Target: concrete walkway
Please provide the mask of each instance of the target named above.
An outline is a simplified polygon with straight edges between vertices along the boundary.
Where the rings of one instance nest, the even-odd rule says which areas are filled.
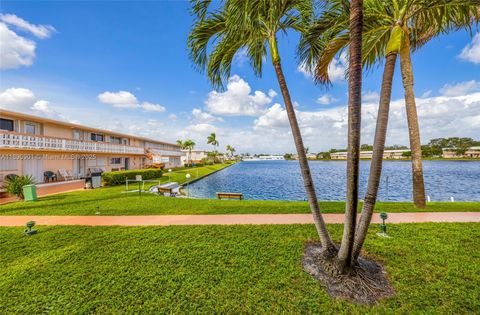
[[[156,215],[134,216],[0,216],[0,226],[24,226],[26,222],[31,220],[36,221],[37,225],[75,225],[98,226],[145,226],[156,225],[160,226],[175,225],[206,225],[210,224],[217,225],[254,224],[312,224],[313,220],[310,214],[230,214],[228,215]],[[388,218],[387,223],[410,223],[433,222],[480,222],[480,212],[425,212],[421,213],[390,213]],[[324,214],[325,222],[334,224],[343,223],[344,214]],[[382,223],[379,214],[375,213],[373,218],[372,223]]]

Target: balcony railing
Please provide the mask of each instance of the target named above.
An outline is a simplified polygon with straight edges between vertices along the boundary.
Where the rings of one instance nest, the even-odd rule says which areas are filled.
[[[184,155],[184,153],[180,151],[165,150],[155,149],[149,149],[150,152],[156,155],[169,156],[180,156]]]
[[[145,154],[144,148],[110,143],[79,140],[40,136],[41,135],[30,135],[6,132],[0,132],[0,148],[36,149],[41,150],[59,151],[80,152],[107,153]]]

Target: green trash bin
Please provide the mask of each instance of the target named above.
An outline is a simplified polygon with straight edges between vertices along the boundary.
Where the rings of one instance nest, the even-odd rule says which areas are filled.
[[[36,185],[32,185],[27,185],[23,186],[24,200],[27,201],[33,201],[37,200],[37,198]]]

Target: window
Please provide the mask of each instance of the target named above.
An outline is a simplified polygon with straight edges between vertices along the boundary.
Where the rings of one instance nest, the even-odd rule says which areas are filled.
[[[83,138],[83,132],[79,130],[74,130],[73,133],[73,138],[77,140],[82,140]]]
[[[119,157],[114,157],[116,158],[111,158],[110,161],[111,166],[113,164],[121,164],[121,158]]]
[[[91,133],[91,139],[92,141],[103,142],[104,140],[104,135],[102,134]]]
[[[36,123],[26,122],[25,125],[25,133],[30,134],[37,134],[37,125]]]
[[[113,143],[117,144],[121,144],[121,139],[120,137],[110,136],[110,142]]]
[[[14,131],[14,122],[13,120],[0,118],[0,128],[1,130]]]

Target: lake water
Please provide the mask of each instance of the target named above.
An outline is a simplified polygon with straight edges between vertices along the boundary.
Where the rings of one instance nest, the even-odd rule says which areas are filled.
[[[278,200],[305,200],[306,197],[300,172],[298,161],[252,161],[238,163],[192,184],[188,188],[190,196],[201,198],[215,198],[215,192],[243,192],[245,199]],[[449,201],[452,195],[456,201],[480,201],[480,161],[427,161],[423,161],[426,192],[430,197],[432,201]],[[345,187],[346,179],[346,161],[311,161],[310,166],[319,200],[344,200],[346,191]],[[379,200],[386,201],[412,201],[411,161],[384,161],[383,166],[382,178],[379,190]],[[366,189],[369,171],[370,161],[362,160],[360,164],[360,197],[362,200]]]

